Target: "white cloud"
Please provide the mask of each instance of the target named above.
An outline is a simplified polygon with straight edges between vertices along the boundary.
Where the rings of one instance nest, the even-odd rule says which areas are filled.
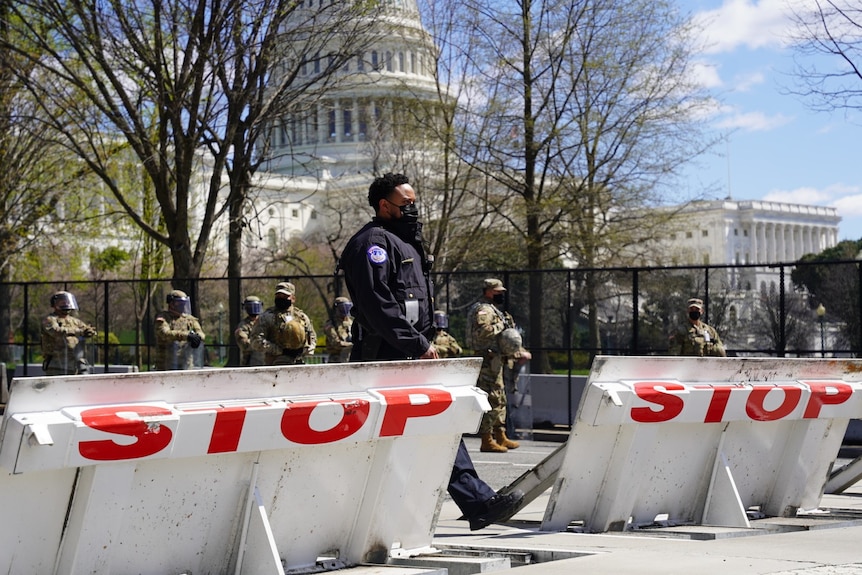
[[[793,117],[780,114],[767,115],[762,112],[738,112],[729,115],[715,123],[719,129],[738,129],[749,132],[770,131],[787,124],[793,121]]]
[[[704,41],[707,53],[721,53],[730,52],[742,46],[750,49],[767,48],[781,48],[788,43],[788,32],[791,27],[791,11],[788,0],[727,0],[717,9],[700,12],[694,16],[695,23],[703,27]]]
[[[855,194],[842,197],[837,199],[830,204],[837,208],[840,216],[845,217],[862,216],[862,193],[857,193]]]
[[[734,79],[734,89],[738,92],[747,92],[753,88],[753,87],[764,83],[765,77],[763,73],[759,72],[753,72],[738,77]]]
[[[803,204],[808,205],[828,205],[836,208],[840,216],[847,217],[862,216],[862,189],[858,186],[852,186],[839,183],[820,188],[810,187],[801,187],[790,190],[773,189],[762,197],[763,201],[770,201]]]
[[[809,187],[801,187],[790,190],[782,190],[776,189],[772,190],[763,196],[763,201],[811,205],[824,205],[829,203],[833,197],[825,191]]]
[[[707,89],[721,87],[723,84],[717,66],[708,62],[699,61],[694,64],[692,71],[693,82],[700,86]]]

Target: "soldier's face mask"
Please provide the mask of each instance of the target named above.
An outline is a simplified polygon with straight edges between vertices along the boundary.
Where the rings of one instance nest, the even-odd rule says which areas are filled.
[[[691,320],[698,320],[701,316],[701,312],[697,310],[690,310],[688,315]]]
[[[280,297],[275,299],[275,307],[280,310],[284,310],[289,309],[292,305],[292,300],[288,298],[282,298]]]
[[[336,312],[339,316],[343,317],[347,317],[349,315],[353,305],[352,302],[340,302],[335,305]]]
[[[493,302],[498,305],[502,305],[504,303],[505,299],[505,294],[503,293],[494,293],[492,297]]]

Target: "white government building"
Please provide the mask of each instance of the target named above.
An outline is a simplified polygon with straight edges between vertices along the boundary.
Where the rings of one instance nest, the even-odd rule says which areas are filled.
[[[829,207],[751,200],[725,200],[695,202],[682,209],[678,219],[686,222],[683,230],[673,233],[668,240],[668,248],[676,262],[682,264],[768,264],[794,261],[809,253],[816,253],[837,245],[839,217],[835,208]]]

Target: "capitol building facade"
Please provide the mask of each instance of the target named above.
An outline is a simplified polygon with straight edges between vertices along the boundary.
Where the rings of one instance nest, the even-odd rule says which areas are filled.
[[[369,32],[367,45],[338,72],[342,78],[310,107],[288,116],[270,130],[268,160],[256,178],[256,190],[251,209],[257,220],[259,242],[274,248],[293,237],[302,237],[331,227],[336,219],[348,220],[351,228],[373,215],[366,202],[366,190],[375,175],[392,169],[385,163],[397,155],[399,126],[405,125],[401,116],[411,110],[411,103],[429,103],[441,97],[436,76],[433,40],[422,24],[415,0],[388,1],[378,33]],[[752,290],[776,279],[776,270],[769,264],[793,262],[808,253],[816,253],[837,245],[840,218],[834,207],[729,199],[698,201],[669,208],[677,213],[668,233],[651,251],[656,257],[646,265],[700,265],[755,266],[727,274],[730,289]],[[314,74],[316,69],[310,64],[305,73]],[[423,174],[407,174],[414,180],[422,178]],[[432,145],[424,153],[434,153]]]

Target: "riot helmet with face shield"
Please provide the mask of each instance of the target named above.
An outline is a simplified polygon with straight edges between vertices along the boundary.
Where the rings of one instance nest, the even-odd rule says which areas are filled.
[[[74,295],[66,291],[58,291],[53,294],[50,299],[51,306],[56,310],[68,313],[79,309]]]
[[[259,297],[253,296],[247,296],[243,302],[243,307],[247,314],[251,316],[256,316],[261,314],[263,310],[263,304]]]
[[[335,298],[334,307],[336,314],[340,317],[349,317],[353,304],[348,298],[344,297]]]
[[[180,290],[173,290],[167,295],[166,300],[169,311],[177,315],[190,314],[191,312],[190,299],[186,293]]]
[[[448,316],[445,311],[435,310],[433,317],[433,323],[435,328],[440,329],[448,329]]]

